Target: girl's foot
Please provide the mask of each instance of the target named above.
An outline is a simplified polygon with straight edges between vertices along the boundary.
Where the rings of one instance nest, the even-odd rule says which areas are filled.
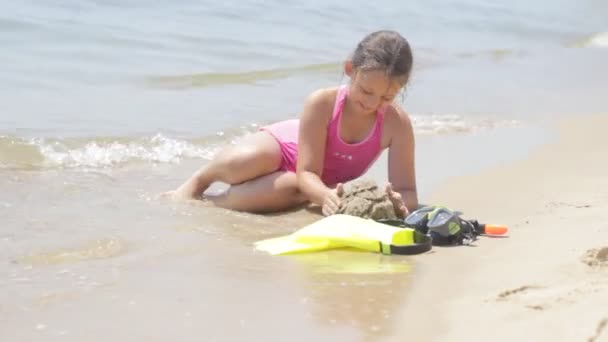
[[[173,191],[169,191],[159,194],[159,198],[171,200],[176,201],[183,201],[196,200],[198,199],[190,195],[185,194],[177,190],[171,190]]]

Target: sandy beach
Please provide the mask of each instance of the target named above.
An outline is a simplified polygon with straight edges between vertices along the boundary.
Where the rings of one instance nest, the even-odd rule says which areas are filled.
[[[480,238],[474,247],[436,248],[430,253],[416,257],[417,271],[401,320],[417,324],[404,324],[401,336],[390,340],[402,340],[403,334],[412,340],[461,341],[608,341],[608,224],[604,215],[608,210],[608,164],[606,160],[608,140],[605,130],[608,125],[608,117],[599,115],[561,120],[554,125],[559,135],[557,140],[532,151],[526,160],[502,165],[480,173],[451,179],[424,201],[431,203],[443,203],[464,212],[464,217],[476,218],[483,222],[494,222],[510,225],[509,238]]]
[[[608,247],[608,224],[602,214],[608,210],[608,163],[605,159],[608,138],[603,131],[608,125],[608,115],[555,119],[556,138],[535,148],[523,159],[503,162],[483,170],[451,178],[420,198],[421,202],[443,204],[464,212],[464,217],[510,226],[509,238],[480,238],[473,247],[434,248],[431,252],[411,257],[390,256],[368,253],[317,253],[295,258],[275,257],[253,251],[253,242],[287,233],[319,218],[305,211],[270,216],[241,214],[184,204],[169,204],[137,197],[137,190],[151,181],[127,182],[131,174],[106,176],[95,174],[64,179],[54,174],[18,174],[7,180],[7,193],[22,193],[23,199],[4,208],[15,217],[7,225],[16,227],[2,237],[8,277],[0,282],[0,339],[8,341],[165,341],[169,339],[221,341],[283,339],[294,341],[487,341],[608,341],[608,273],[606,249],[599,256],[584,258],[589,251]],[[54,186],[38,196],[31,192],[20,192],[26,179],[39,188]],[[71,208],[62,222],[52,208]],[[90,219],[77,220],[72,209]],[[35,245],[26,237],[35,236]]]

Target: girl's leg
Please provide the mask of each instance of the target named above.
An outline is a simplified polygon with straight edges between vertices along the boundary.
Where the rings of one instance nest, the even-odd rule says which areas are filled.
[[[306,198],[298,189],[296,174],[292,172],[277,171],[237,185],[233,185],[223,193],[218,195],[205,195],[205,198],[211,200],[215,205],[234,210],[259,213],[280,211],[292,208],[305,202]]]
[[[223,149],[216,155],[212,161],[202,167],[196,172],[183,184],[176,190],[168,194],[175,199],[199,199],[207,188],[215,181],[220,181],[232,185],[238,184],[276,171],[280,167],[281,161],[281,153],[279,144],[269,133],[262,131],[255,133],[240,140],[236,145],[227,147]]]

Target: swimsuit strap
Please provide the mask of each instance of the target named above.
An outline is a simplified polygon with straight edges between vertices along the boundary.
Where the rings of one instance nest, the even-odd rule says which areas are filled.
[[[348,95],[348,89],[347,85],[344,85],[340,86],[337,92],[336,98],[332,115],[332,121],[335,120],[338,115],[340,115],[343,109],[347,95]]]

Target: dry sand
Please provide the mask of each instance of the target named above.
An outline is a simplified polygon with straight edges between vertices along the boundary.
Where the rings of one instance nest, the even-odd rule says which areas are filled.
[[[400,341],[406,336],[413,341],[608,341],[608,250],[601,249],[608,246],[608,117],[598,115],[575,120],[568,119],[557,124],[559,139],[531,152],[527,160],[500,166],[480,174],[452,179],[424,202],[442,203],[463,211],[465,217],[510,225],[509,238],[481,238],[474,247],[436,248],[430,253],[416,258],[418,272],[401,318],[403,328]]]

